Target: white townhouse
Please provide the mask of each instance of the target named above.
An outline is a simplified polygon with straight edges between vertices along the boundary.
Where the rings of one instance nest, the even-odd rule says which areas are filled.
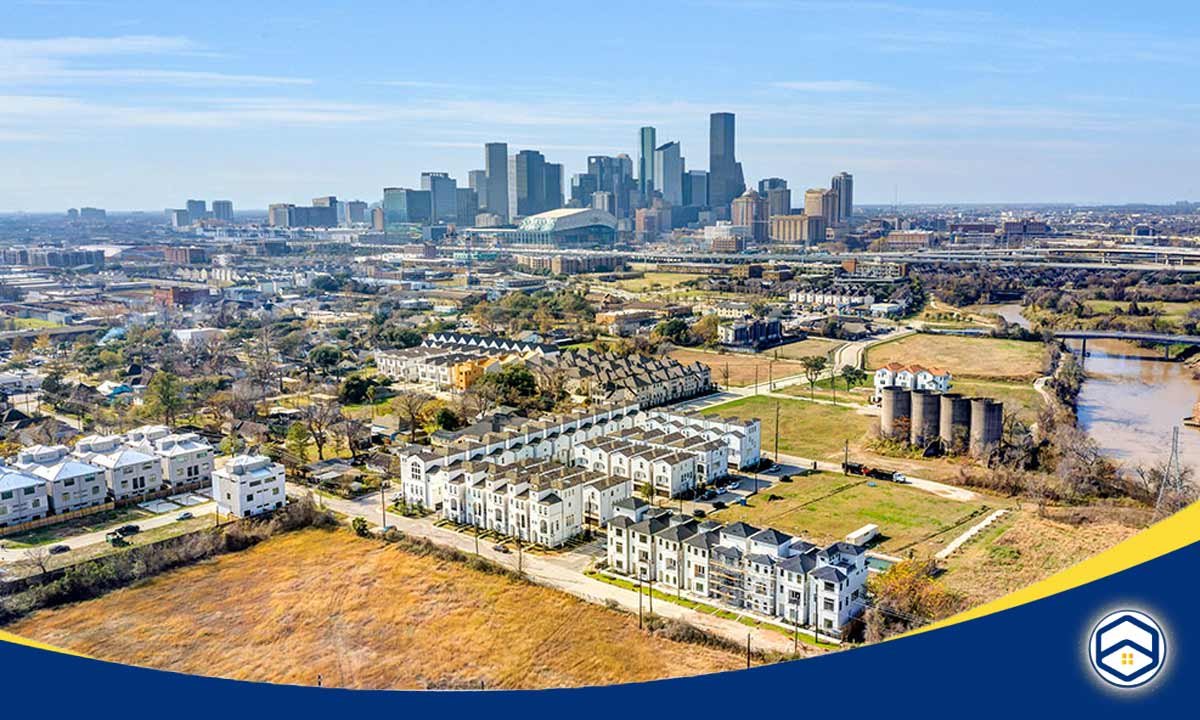
[[[210,486],[214,465],[215,453],[210,443],[196,433],[176,433],[163,425],[141,427],[126,434],[127,443],[135,449],[156,456],[160,464],[163,481],[173,488],[197,488]]]
[[[22,450],[14,459],[13,466],[39,478],[46,483],[46,491],[51,511],[58,514],[100,505],[107,501],[107,488],[103,470],[97,466],[73,458],[66,446],[32,446]]]
[[[547,417],[539,420],[520,418],[520,422],[504,423],[496,417],[467,429],[447,445],[435,448],[411,444],[394,452],[399,465],[402,490],[406,503],[435,510],[441,507],[446,482],[460,475],[462,463],[483,462],[504,466],[527,461],[549,459],[565,464],[572,464],[575,444],[604,435],[633,427],[636,415],[641,412],[635,404],[597,406],[589,410]]]
[[[0,527],[7,527],[47,517],[50,511],[45,481],[26,472],[0,464]]]
[[[875,297],[871,294],[849,291],[806,289],[798,289],[790,292],[788,297],[790,302],[806,306],[845,308],[849,307],[870,306],[875,302]]]
[[[656,496],[675,497],[687,490],[694,489],[696,485],[696,455],[662,447],[655,447],[615,437],[603,437],[582,442],[575,446],[575,465],[631,480],[635,491],[651,484]]]
[[[918,365],[905,365],[898,363],[890,363],[875,370],[873,376],[876,402],[880,399],[884,388],[893,386],[909,390],[924,390],[940,393],[950,392],[952,376],[948,371],[937,368],[928,368]]]
[[[221,468],[213,471],[212,476],[213,495],[221,513],[243,518],[282,508],[287,502],[284,465],[273,462],[269,457],[258,455],[240,455],[232,458]]]
[[[735,418],[724,418],[715,414],[704,415],[692,413],[682,413],[663,410],[648,410],[638,416],[638,427],[643,430],[660,431],[668,435],[678,433],[688,437],[699,437],[723,443],[728,449],[727,464],[743,470],[757,466],[761,459],[761,421],[756,418],[746,420]]]
[[[613,515],[613,505],[630,494],[631,484],[628,480],[610,477],[579,467],[564,466],[549,459],[510,465],[475,462],[465,463],[444,485],[440,511],[443,518],[457,524],[474,526],[518,539],[526,543],[557,547],[583,532],[585,523],[598,527],[605,526]]]
[[[123,438],[115,436],[90,435],[79,440],[72,454],[78,459],[103,469],[104,478],[109,492],[113,499],[119,501],[156,492],[162,488],[162,470],[158,458],[123,445]]]
[[[712,521],[701,522],[630,499],[618,503],[616,516],[610,521],[607,542],[607,565],[617,573],[662,585],[696,597],[835,634],[863,610],[867,572],[864,548],[840,541],[824,549],[773,529],[760,529],[741,522],[724,526]]]

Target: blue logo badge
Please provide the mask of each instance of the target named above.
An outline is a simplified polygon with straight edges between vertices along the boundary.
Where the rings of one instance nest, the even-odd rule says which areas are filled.
[[[1142,612],[1131,610],[1120,610],[1109,614],[1099,621],[1089,636],[1089,656],[1093,670],[1108,684],[1121,688],[1132,688],[1146,685],[1156,677],[1164,666],[1166,658],[1166,641],[1164,631],[1154,619]]]

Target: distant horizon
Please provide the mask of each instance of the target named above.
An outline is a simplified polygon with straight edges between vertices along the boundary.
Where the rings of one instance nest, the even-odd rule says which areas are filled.
[[[509,7],[464,0],[453,14],[439,5],[362,2],[349,9],[306,0],[251,4],[213,0],[202,14],[182,5],[155,6],[153,14],[131,0],[59,3],[14,0],[0,34],[0,212],[54,213],[72,206],[180,208],[188,198],[229,198],[251,209],[328,194],[377,202],[385,186],[418,187],[421,171],[447,171],[466,187],[468,170],[482,168],[484,142],[508,142],[510,150],[537,149],[564,167],[564,190],[590,154],[629,154],[636,164],[638,127],[656,126],[659,142],[679,141],[687,169],[708,168],[708,113],[733,112],[737,116],[736,151],[750,187],[763,177],[783,177],[794,190],[825,186],[841,170],[854,174],[856,203],[889,206],[898,187],[902,206],[1024,203],[937,200],[943,196],[1040,198],[1036,204],[1117,205],[1156,204],[1138,198],[1171,195],[1166,204],[1200,198],[1199,87],[1178,81],[1200,67],[1200,50],[1191,39],[1200,12],[1193,3],[1167,2],[1148,14],[1121,4],[1072,0],[996,11],[987,1],[877,0],[684,0],[656,3],[610,0],[602,13],[540,0]]]

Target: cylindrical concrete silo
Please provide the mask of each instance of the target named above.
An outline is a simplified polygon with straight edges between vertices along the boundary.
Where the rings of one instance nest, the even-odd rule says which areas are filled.
[[[1002,436],[1003,426],[1003,404],[989,398],[972,398],[971,403],[970,454],[976,457],[984,457],[999,445]]]
[[[971,401],[955,393],[948,393],[940,396],[940,411],[939,434],[944,450],[951,453],[960,453],[966,450],[968,443],[971,424]]]
[[[909,443],[916,447],[923,448],[938,437],[940,410],[940,400],[938,395],[927,390],[912,390],[911,395],[911,421]]]
[[[880,424],[881,433],[884,437],[891,438],[895,436],[898,431],[903,431],[907,436],[911,413],[911,399],[909,391],[903,388],[895,386],[889,386],[882,389],[881,415]]]

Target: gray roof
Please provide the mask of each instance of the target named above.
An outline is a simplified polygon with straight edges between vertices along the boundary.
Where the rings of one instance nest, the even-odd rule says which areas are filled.
[[[704,531],[702,523],[699,527],[700,531],[685,540],[685,544],[702,549],[709,550],[713,549],[719,543],[719,532]]]
[[[694,522],[686,522],[671,526],[657,533],[656,536],[668,541],[681,542],[696,534],[696,526]]]
[[[784,545],[792,539],[792,536],[786,534],[772,528],[767,528],[751,536],[750,540],[757,542],[766,543],[778,546]]]
[[[647,502],[639,498],[630,496],[614,502],[614,508],[635,510],[648,506]]]
[[[759,532],[759,529],[744,522],[739,521],[726,526],[721,531],[724,536],[746,539]]]
[[[813,570],[811,574],[814,578],[825,581],[838,582],[844,581],[846,577],[845,573],[833,566],[826,565]]]

